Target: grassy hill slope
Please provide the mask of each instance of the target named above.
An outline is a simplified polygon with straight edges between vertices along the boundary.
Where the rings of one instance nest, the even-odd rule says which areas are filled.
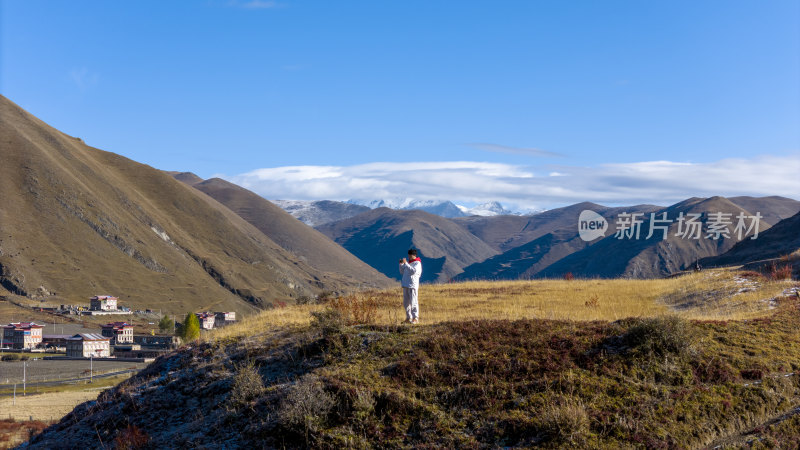
[[[31,448],[99,442],[138,442],[152,446],[253,446],[273,448],[414,447],[476,448],[497,446],[695,448],[721,442],[734,442],[753,430],[763,435],[764,443],[798,444],[800,429],[791,414],[800,404],[800,338],[797,334],[799,298],[779,295],[773,309],[748,320],[691,320],[672,315],[624,319],[611,322],[538,319],[444,321],[424,326],[350,325],[353,316],[334,304],[323,305],[310,324],[279,327],[254,335],[245,324],[161,358],[132,378],[83,405],[31,441]],[[511,302],[512,291],[546,282],[488,284],[467,283],[437,287],[468,292],[484,289]],[[581,282],[582,289],[594,282],[601,293],[604,285],[652,283],[668,290],[695,285],[674,280],[598,280]],[[277,309],[261,315],[267,321],[285,312]],[[696,277],[721,276],[710,273],[689,276],[692,283]],[[572,284],[560,281],[562,289]]]
[[[338,290],[357,287],[387,287],[393,283],[390,279],[378,272],[323,234],[301,222],[279,207],[255,193],[227,181],[217,178],[199,181],[189,179],[187,183],[223,204],[258,229],[265,235],[298,258],[325,275],[324,281],[328,289]]]
[[[65,135],[32,116],[4,97],[0,97],[0,249],[0,283],[6,291],[22,295],[48,297],[55,294],[69,303],[85,302],[87,297],[98,294],[119,295],[122,305],[141,309],[154,307],[173,312],[204,309],[233,310],[245,315],[274,302],[313,294],[324,288],[323,275],[295,257],[220,203],[160,171],[115,154],[89,147],[79,139]]]

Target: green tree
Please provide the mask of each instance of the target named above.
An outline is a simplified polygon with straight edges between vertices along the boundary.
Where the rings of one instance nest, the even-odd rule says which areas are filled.
[[[200,337],[200,326],[198,318],[195,314],[190,312],[186,316],[183,324],[181,337],[186,341],[192,341]]]
[[[171,331],[174,325],[173,321],[166,315],[164,315],[158,324],[159,328],[162,332]]]

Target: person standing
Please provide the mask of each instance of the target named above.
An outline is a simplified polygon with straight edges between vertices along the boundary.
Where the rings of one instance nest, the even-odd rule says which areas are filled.
[[[408,260],[405,258],[400,259],[400,263],[399,270],[402,275],[401,285],[403,290],[403,302],[406,313],[406,322],[415,323],[419,323],[419,313],[418,296],[419,282],[422,271],[422,265],[415,249],[410,249],[408,252]]]

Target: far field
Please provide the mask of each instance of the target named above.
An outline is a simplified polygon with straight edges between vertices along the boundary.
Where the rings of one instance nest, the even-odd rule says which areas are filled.
[[[36,394],[22,395],[18,392],[16,398],[9,396],[0,397],[0,419],[55,421],[67,414],[77,405],[86,401],[95,400],[100,392],[122,381],[128,377],[117,377],[106,379],[101,379],[95,383],[82,383],[66,387],[62,386],[59,391]]]
[[[89,377],[92,369],[95,376],[113,372],[128,370],[137,370],[145,367],[147,363],[142,363],[118,361],[92,361],[90,366],[90,360],[49,360],[38,359],[27,361],[25,370],[29,389],[34,389],[33,384],[41,382],[61,382],[78,378]],[[14,383],[19,384],[18,388],[21,393],[23,377],[23,361],[1,361],[0,366],[0,396],[6,395]]]
[[[738,320],[763,316],[774,310],[776,300],[784,296],[785,291],[799,283],[788,280],[770,280],[757,273],[726,269],[719,269],[687,274],[671,278],[643,280],[635,279],[558,279],[515,281],[481,281],[444,284],[421,285],[419,296],[421,325],[463,320],[526,319],[543,319],[577,321],[607,320],[613,321],[625,318],[676,315],[687,319],[710,320]],[[289,305],[246,318],[233,325],[204,335],[209,339],[248,334],[271,327],[285,325],[309,325],[314,312],[322,311],[331,300],[302,305]],[[373,310],[373,323],[381,325],[400,325],[405,319],[400,288],[362,292],[339,300],[338,304],[346,309],[349,303],[356,308]]]

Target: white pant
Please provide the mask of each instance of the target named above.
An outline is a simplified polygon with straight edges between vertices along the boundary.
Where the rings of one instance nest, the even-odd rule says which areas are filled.
[[[419,318],[418,292],[416,288],[409,288],[403,287],[403,302],[406,312],[406,316],[409,321]]]

